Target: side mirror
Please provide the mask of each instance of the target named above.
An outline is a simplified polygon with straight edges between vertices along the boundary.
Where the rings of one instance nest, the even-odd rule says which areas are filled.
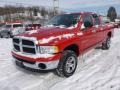
[[[87,21],[85,22],[84,23],[85,28],[90,27],[94,26],[93,25],[91,22]]]

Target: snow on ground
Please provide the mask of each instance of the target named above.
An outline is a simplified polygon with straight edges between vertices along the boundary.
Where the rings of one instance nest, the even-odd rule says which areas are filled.
[[[90,51],[82,57],[80,57],[80,58],[77,69],[74,75],[68,78],[62,78],[55,75],[51,72],[47,73],[41,73],[33,72],[22,69],[18,67],[14,64],[14,61],[11,55],[12,44],[12,40],[10,39],[0,39],[0,83],[0,90],[120,90],[120,49],[119,51],[120,45],[120,29],[117,29],[116,28],[114,37],[112,41],[112,48],[111,46],[110,50],[104,51],[100,49],[94,49]]]

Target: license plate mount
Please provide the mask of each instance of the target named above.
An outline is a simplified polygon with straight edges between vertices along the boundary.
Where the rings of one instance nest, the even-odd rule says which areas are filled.
[[[16,64],[19,66],[23,66],[23,62],[21,61],[16,60]]]

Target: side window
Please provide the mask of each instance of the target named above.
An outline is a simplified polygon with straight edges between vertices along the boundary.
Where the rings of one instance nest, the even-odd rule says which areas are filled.
[[[92,15],[94,19],[94,25],[100,25],[100,21],[99,17],[95,14]]]
[[[81,29],[87,28],[92,26],[93,24],[92,16],[90,15],[87,15],[83,16],[83,23],[81,27]]]
[[[85,15],[83,19],[83,22],[87,22],[88,21],[92,23],[92,19],[90,15]]]

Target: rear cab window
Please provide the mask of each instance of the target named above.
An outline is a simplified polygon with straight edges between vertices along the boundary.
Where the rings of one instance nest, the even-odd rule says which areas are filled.
[[[98,15],[96,14],[92,14],[92,16],[94,20],[94,25],[100,25],[100,19]]]

